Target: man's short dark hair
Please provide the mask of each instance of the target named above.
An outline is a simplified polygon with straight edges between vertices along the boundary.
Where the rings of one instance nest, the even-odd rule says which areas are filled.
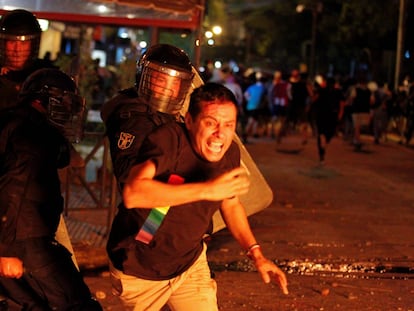
[[[229,101],[233,103],[237,108],[237,101],[233,93],[226,87],[221,84],[210,82],[195,89],[191,95],[190,100],[188,111],[192,118],[196,118],[202,109],[201,102],[225,101]]]

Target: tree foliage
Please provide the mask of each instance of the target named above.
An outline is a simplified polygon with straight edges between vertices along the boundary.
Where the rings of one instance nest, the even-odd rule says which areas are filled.
[[[395,35],[398,23],[398,1],[394,0],[373,2],[369,0],[357,0],[352,1],[345,1],[342,6],[339,16],[338,24],[339,36],[337,42],[342,42],[347,45],[351,44],[357,47],[362,48],[366,47],[371,48],[387,48],[390,43],[388,39],[390,35]]]
[[[323,8],[317,13],[316,42],[316,49],[317,67],[326,70],[329,64],[333,64],[337,67],[347,67],[351,61],[360,59],[362,51],[368,51],[372,57],[379,55],[384,51],[395,50],[398,25],[398,18],[399,0],[387,0],[374,2],[370,0],[302,0],[297,2],[280,0],[211,0],[207,3],[216,3],[208,7],[210,20],[217,16],[222,16],[222,24],[225,25],[225,20],[241,20],[246,34],[244,43],[252,55],[245,55],[245,59],[254,62],[263,62],[279,68],[297,66],[299,62],[306,62],[309,55],[309,47],[312,31],[312,8],[316,8],[319,2]],[[297,4],[303,4],[305,8],[301,13],[296,12]],[[214,7],[220,7],[220,14],[214,15]],[[405,14],[409,17],[411,9],[409,5]]]

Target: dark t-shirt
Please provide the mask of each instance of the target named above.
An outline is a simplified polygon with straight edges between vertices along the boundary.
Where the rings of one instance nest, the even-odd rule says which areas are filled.
[[[327,119],[334,118],[336,121],[340,109],[341,101],[346,100],[341,90],[337,89],[325,88],[319,89],[319,94],[318,99],[314,102],[314,107],[316,115],[318,121],[322,122]]]
[[[309,95],[307,85],[305,81],[299,81],[297,82],[291,82],[291,96],[292,96],[291,100],[289,104],[293,109],[300,109],[300,108],[304,109],[307,103],[307,99]]]
[[[321,88],[318,92],[318,97],[314,104],[314,108],[315,118],[317,129],[319,134],[324,134],[329,141],[333,136],[335,134],[338,121],[338,117],[341,104],[341,102],[345,100],[344,96],[341,90],[333,88]]]
[[[153,280],[169,279],[179,275],[190,267],[198,257],[202,250],[202,238],[208,232],[213,214],[220,208],[222,202],[204,201],[199,201],[171,207],[154,236],[152,241],[148,244],[135,240],[136,235],[150,213],[151,209],[120,209],[113,223],[107,247],[109,255],[115,267],[130,275]],[[233,142],[223,159],[217,162],[208,162],[198,156],[191,147],[183,123],[171,123],[160,127],[150,134],[144,142],[140,151],[139,162],[151,159],[157,166],[155,179],[166,182],[172,174],[177,175],[184,179],[184,183],[197,182],[202,182],[213,178],[240,165],[240,152],[237,144]]]
[[[353,113],[369,113],[370,111],[371,105],[370,103],[371,91],[367,88],[356,87],[356,95],[352,103],[352,109]]]

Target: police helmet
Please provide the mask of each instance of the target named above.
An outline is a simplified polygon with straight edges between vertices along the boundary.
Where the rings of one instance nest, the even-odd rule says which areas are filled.
[[[58,129],[72,142],[78,142],[82,139],[83,135],[85,116],[85,101],[83,97],[79,95],[79,91],[77,86],[73,79],[64,72],[54,68],[44,68],[36,71],[29,76],[23,84],[19,94],[19,100],[31,103],[35,100],[39,100],[45,111],[49,122]]]
[[[32,61],[38,57],[41,32],[40,26],[35,16],[31,12],[21,9],[16,9],[5,14],[0,21],[0,64],[2,67],[6,67],[12,70],[20,70],[25,68]]]
[[[180,111],[184,104],[185,99],[189,93],[192,81],[194,75],[192,71],[192,65],[187,54],[182,50],[174,46],[166,44],[159,44],[149,48],[139,61],[137,65],[137,75],[136,84],[139,96],[145,100],[153,110],[171,114],[176,114]]]

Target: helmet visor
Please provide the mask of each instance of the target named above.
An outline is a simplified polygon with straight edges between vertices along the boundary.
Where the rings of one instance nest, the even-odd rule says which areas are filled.
[[[158,111],[171,114],[177,114],[181,109],[191,84],[193,77],[193,73],[165,66],[149,61],[147,61],[143,66],[141,78],[139,86],[139,94],[144,97],[152,108]]]
[[[30,40],[7,40],[5,43],[5,67],[6,67],[12,70],[19,70],[23,68],[27,62],[31,59],[33,42]]]
[[[80,142],[83,137],[85,119],[86,115],[85,110],[85,102],[83,97],[71,92],[62,92],[56,89],[57,90],[49,90],[55,94],[49,97],[48,108],[48,118],[52,125],[60,129],[65,137],[72,142],[76,143]]]

